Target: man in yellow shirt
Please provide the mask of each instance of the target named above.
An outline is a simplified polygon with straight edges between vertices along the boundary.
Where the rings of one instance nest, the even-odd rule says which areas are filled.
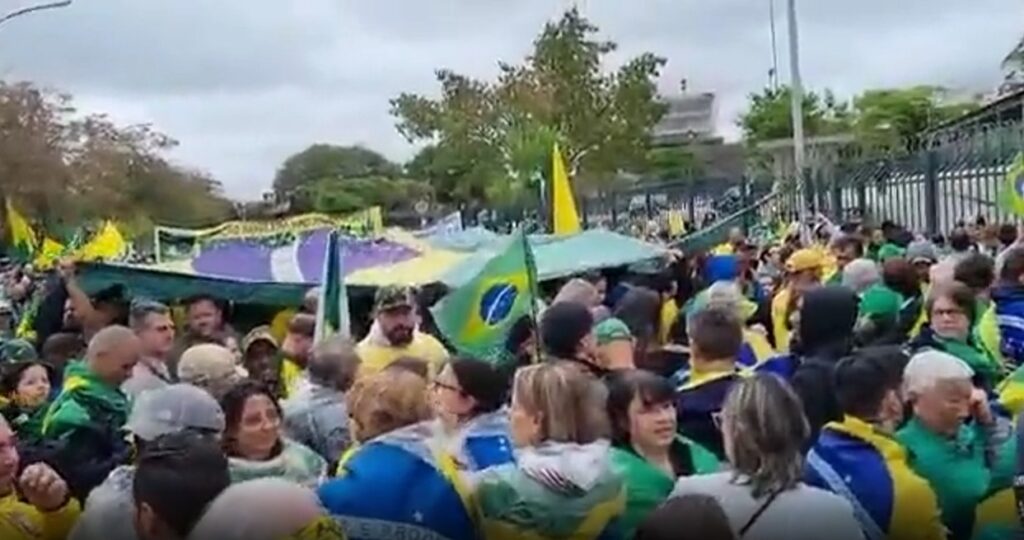
[[[776,351],[785,352],[789,350],[791,334],[789,316],[796,308],[796,301],[803,292],[819,284],[821,280],[823,262],[820,253],[813,249],[800,249],[792,254],[785,262],[786,278],[785,287],[776,294],[771,305],[771,315]]]
[[[436,373],[439,365],[448,359],[448,351],[434,336],[418,331],[419,319],[414,295],[411,288],[400,286],[386,286],[378,289],[375,300],[374,316],[375,320],[368,335],[358,345],[356,351],[361,361],[359,375],[362,376],[380,371],[396,360],[407,357],[423,360],[429,364],[431,373]]]

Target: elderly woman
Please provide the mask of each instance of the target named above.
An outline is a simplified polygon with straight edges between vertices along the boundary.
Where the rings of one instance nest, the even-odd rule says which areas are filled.
[[[951,538],[968,538],[973,528],[975,508],[987,494],[1008,486],[1012,475],[1012,459],[1008,454],[1010,445],[1004,444],[1009,435],[1008,427],[998,422],[990,410],[984,391],[972,385],[973,370],[966,362],[945,352],[930,350],[916,354],[904,369],[904,384],[914,413],[911,419],[897,434],[897,439],[907,448],[912,469],[928,481],[937,496],[944,524],[949,529]]]
[[[470,495],[459,474],[458,466],[452,458],[434,445],[435,427],[428,421],[431,417],[428,384],[425,379],[406,369],[386,369],[358,380],[347,396],[351,432],[358,446],[348,452],[339,466],[337,477],[321,486],[318,491],[321,501],[331,515],[341,523],[349,538],[354,540],[402,536],[446,538],[450,540],[469,540],[475,538],[475,528],[467,505]]]
[[[877,264],[870,259],[862,258],[851,261],[842,271],[842,277],[841,284],[846,287],[849,288],[859,295],[863,294],[868,289],[881,281],[882,277]]]
[[[971,330],[973,322],[978,315],[975,297],[971,290],[965,285],[955,282],[933,285],[926,303],[928,318],[928,325],[923,327],[918,337],[910,343],[912,348],[917,351],[932,349],[945,352],[965,362],[973,371],[975,384],[979,387],[988,390],[992,389],[1000,378],[1001,367],[989,350],[976,340]]]
[[[603,397],[591,390],[592,378],[564,363],[548,363],[521,368],[515,376],[510,415],[513,441],[518,448],[518,462],[488,469],[478,475],[476,496],[483,536],[489,540],[500,540],[529,537],[592,540],[617,533],[624,507],[623,484],[611,467],[608,426]]]
[[[308,384],[300,385],[293,396],[283,403],[285,431],[291,439],[309,447],[330,463],[336,462],[351,442],[348,426],[348,412],[345,403],[345,393],[352,386],[359,364],[359,359],[350,340],[335,336],[315,346],[306,369]]]
[[[235,386],[224,395],[220,403],[225,416],[224,448],[229,459],[232,482],[241,482],[258,478],[277,477],[284,478],[308,487],[315,487],[326,477],[327,467],[326,461],[312,450],[302,444],[286,439],[283,435],[282,411],[275,397],[268,388],[255,381],[245,381]]]
[[[715,497],[722,506],[737,537],[770,539],[817,540],[825,530],[831,540],[862,540],[862,533],[849,502],[841,497],[802,483],[803,456],[802,447],[810,432],[799,399],[783,380],[772,374],[759,374],[735,385],[729,395],[722,411],[721,422],[726,454],[732,470],[708,475],[684,477],[677,482],[673,495],[703,494]]]
[[[608,406],[613,436],[612,465],[626,483],[627,496],[626,511],[621,525],[625,538],[631,537],[638,524],[667,497],[678,478],[695,474],[705,474],[718,470],[718,459],[707,449],[677,433],[677,424],[674,388],[667,378],[642,370],[616,372],[607,381],[609,389]]]

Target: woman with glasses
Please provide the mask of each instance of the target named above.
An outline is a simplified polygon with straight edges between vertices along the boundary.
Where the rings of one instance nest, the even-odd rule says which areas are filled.
[[[977,311],[977,303],[974,295],[965,284],[954,282],[933,285],[926,303],[928,322],[916,339],[911,342],[911,348],[916,351],[932,349],[947,353],[963,361],[974,371],[974,385],[990,391],[1000,378],[1001,367],[989,350],[976,340],[972,332],[973,322],[980,315]]]
[[[713,453],[677,433],[677,425],[674,388],[668,380],[653,373],[641,370],[614,373],[608,379],[609,394],[607,407],[612,427],[612,466],[626,483],[627,503],[622,529],[626,538],[630,537],[638,524],[668,496],[678,478],[698,474],[705,474],[717,471],[720,465]]]
[[[470,494],[453,459],[445,453],[436,451],[434,443],[435,429],[431,421],[430,392],[427,380],[408,369],[390,367],[358,379],[348,394],[349,427],[356,444],[341,460],[336,477],[320,487],[318,491],[321,502],[335,520],[341,523],[350,540],[387,538],[445,538],[451,540],[473,540],[476,531],[470,512]]]
[[[725,402],[720,420],[726,455],[731,470],[713,474],[683,477],[677,482],[673,496],[700,494],[713,496],[721,505],[737,537],[747,539],[765,539],[816,540],[826,533],[831,540],[863,540],[862,532],[849,503],[841,497],[802,483],[804,461],[802,449],[810,431],[800,400],[791,388],[780,378],[771,374],[759,374],[735,384]]]
[[[258,382],[248,380],[240,383],[226,393],[221,401],[226,423],[224,446],[229,459],[232,482],[241,482],[258,478],[279,477],[313,489],[326,478],[327,465],[325,460],[308,447],[287,439],[283,435],[282,409],[271,391]]]
[[[512,445],[509,435],[508,414],[502,409],[505,399],[504,377],[492,364],[474,359],[460,358],[447,363],[432,383],[432,404],[436,418],[436,426],[445,451],[455,460],[461,470],[475,471],[513,461]]]
[[[622,517],[625,507],[625,490],[622,482],[611,466],[608,422],[603,395],[593,391],[593,379],[570,364],[561,362],[534,365],[519,369],[515,376],[510,417],[512,439],[517,447],[517,462],[487,469],[477,475],[476,493],[483,539],[494,540],[526,538],[572,538],[578,540],[619,537]]]

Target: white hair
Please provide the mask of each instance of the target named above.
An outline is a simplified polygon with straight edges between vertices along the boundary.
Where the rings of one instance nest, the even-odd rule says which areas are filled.
[[[852,261],[845,266],[842,273],[842,285],[853,290],[855,293],[859,294],[877,283],[881,281],[882,277],[877,264],[873,261],[868,259],[861,258]]]
[[[742,310],[744,299],[741,289],[737,283],[730,281],[717,281],[708,287],[706,292],[707,298],[705,307],[709,308],[722,309],[739,314]]]
[[[263,478],[234,484],[221,493],[210,505],[189,536],[189,540],[279,540],[295,533],[315,519],[325,514],[316,494],[309,489],[280,478]]]
[[[904,372],[904,385],[907,392],[919,395],[935,387],[938,383],[946,381],[970,381],[974,374],[973,370],[968,364],[956,357],[945,352],[934,350],[928,350],[915,354],[906,365]]]

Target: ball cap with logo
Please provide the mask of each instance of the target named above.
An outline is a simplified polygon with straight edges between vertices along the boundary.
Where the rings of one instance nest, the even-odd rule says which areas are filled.
[[[377,291],[375,297],[375,311],[379,313],[403,308],[410,309],[415,307],[416,303],[413,288],[406,286],[389,285],[380,287]]]
[[[211,433],[221,433],[225,428],[225,419],[221,408],[215,399],[205,391],[195,386],[187,384],[175,384],[160,388],[143,392],[134,405],[126,426],[128,430],[143,440],[150,441],[167,434],[179,432],[188,429]]]

